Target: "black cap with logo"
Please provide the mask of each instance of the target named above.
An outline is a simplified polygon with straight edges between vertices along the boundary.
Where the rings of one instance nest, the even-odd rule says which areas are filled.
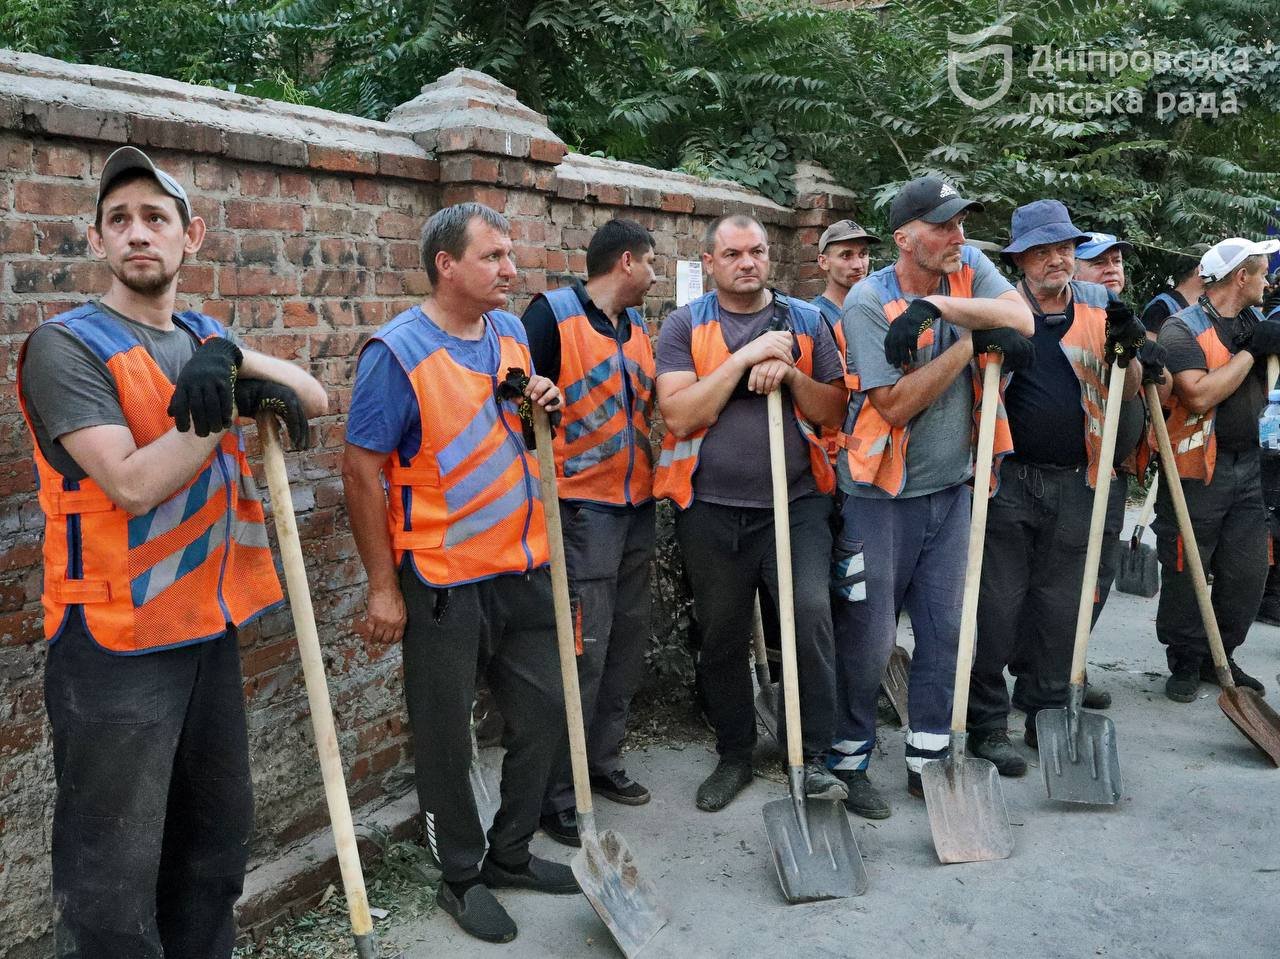
[[[904,185],[891,203],[889,214],[889,225],[891,230],[896,230],[910,221],[918,219],[935,224],[946,222],[961,212],[970,209],[981,211],[985,208],[982,203],[961,197],[955,187],[938,177],[926,176],[911,181]]]

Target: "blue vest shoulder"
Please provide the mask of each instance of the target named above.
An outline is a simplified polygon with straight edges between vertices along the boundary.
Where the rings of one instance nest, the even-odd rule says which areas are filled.
[[[551,309],[558,323],[562,323],[571,317],[583,314],[583,309],[576,293],[572,287],[561,287],[556,289],[546,291],[543,295]]]
[[[1105,309],[1110,298],[1110,294],[1106,287],[1099,284],[1077,280],[1071,280],[1070,284],[1072,288],[1074,301],[1083,305],[1101,309]]]

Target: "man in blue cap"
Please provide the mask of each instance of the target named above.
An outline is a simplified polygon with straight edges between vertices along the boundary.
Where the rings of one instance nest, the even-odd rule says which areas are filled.
[[[1124,254],[1133,250],[1132,244],[1112,234],[1097,232],[1084,233],[1085,239],[1079,244],[1075,252],[1076,263],[1075,272],[1076,279],[1104,286],[1109,292],[1118,297],[1124,290],[1126,283]]]
[[[1035,748],[1035,716],[1039,709],[1064,706],[1096,479],[1111,464],[1100,462],[1109,358],[1117,355],[1126,367],[1126,395],[1137,394],[1143,367],[1135,359],[1146,333],[1134,314],[1099,285],[1073,279],[1076,245],[1089,237],[1074,226],[1065,205],[1055,200],[1038,200],[1014,211],[1011,241],[1001,256],[1023,274],[1017,289],[1034,316],[1035,361],[1029,368],[1014,373],[1004,395],[1014,450],[1000,465],[1000,484],[989,506],[968,717],[970,750],[994,763],[1002,775],[1024,775],[1027,763],[1010,742],[1007,729],[1010,700],[1004,677],[1006,664],[1014,674],[1013,704],[1027,713],[1026,743]]]

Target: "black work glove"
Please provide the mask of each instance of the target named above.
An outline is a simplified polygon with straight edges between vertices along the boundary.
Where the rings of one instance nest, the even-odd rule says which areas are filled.
[[[271,381],[247,377],[237,379],[234,392],[235,402],[238,415],[250,418],[256,418],[264,414],[272,414],[282,423],[289,436],[292,449],[299,450],[311,445],[309,423],[297,394],[290,387]]]
[[[1268,285],[1265,290],[1261,308],[1264,318],[1270,317],[1273,312],[1280,308],[1280,272],[1268,277]]]
[[[1137,355],[1139,348],[1147,341],[1145,328],[1132,309],[1126,304],[1116,299],[1107,303],[1106,312],[1106,322],[1105,361],[1109,367],[1111,360],[1118,361],[1121,368],[1126,368]]]
[[[903,313],[893,320],[884,341],[885,356],[888,363],[895,367],[902,367],[917,360],[917,341],[924,332],[932,327],[933,323],[941,317],[941,311],[925,299],[917,298],[910,303]]]
[[[1003,371],[1008,372],[1029,368],[1034,361],[1035,349],[1033,342],[1010,328],[1004,327],[973,331],[971,335],[975,357],[985,353],[993,353],[1001,356]]]
[[[1257,323],[1250,339],[1245,347],[1259,362],[1269,355],[1280,355],[1280,320],[1264,320]]]
[[[1164,384],[1167,355],[1166,349],[1155,341],[1147,338],[1137,351],[1137,358],[1143,367],[1142,384]]]
[[[240,349],[227,339],[214,337],[201,344],[180,372],[167,412],[176,422],[179,432],[187,432],[193,425],[197,436],[202,437],[229,428],[232,424],[232,407],[236,377],[243,358]]]
[[[494,395],[499,401],[510,400],[518,403],[518,414],[521,420],[522,434],[526,447],[531,451],[536,451],[536,436],[533,426],[533,403],[525,393],[530,378],[522,368],[510,367],[503,381],[499,382]],[[553,439],[561,419],[561,410],[555,410],[548,413],[550,432]]]

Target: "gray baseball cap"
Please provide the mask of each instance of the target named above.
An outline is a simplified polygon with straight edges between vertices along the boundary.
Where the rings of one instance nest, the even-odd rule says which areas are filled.
[[[879,237],[868,233],[861,225],[850,219],[842,219],[830,225],[821,235],[818,242],[819,253],[823,253],[829,244],[862,239],[871,244],[882,242]]]
[[[114,179],[124,172],[135,169],[145,170],[152,176],[163,191],[174,198],[188,222],[193,216],[189,199],[183,187],[169,174],[157,167],[145,153],[134,147],[126,146],[117,149],[109,156],[103,168],[100,178],[96,209],[101,207],[105,191]]]

